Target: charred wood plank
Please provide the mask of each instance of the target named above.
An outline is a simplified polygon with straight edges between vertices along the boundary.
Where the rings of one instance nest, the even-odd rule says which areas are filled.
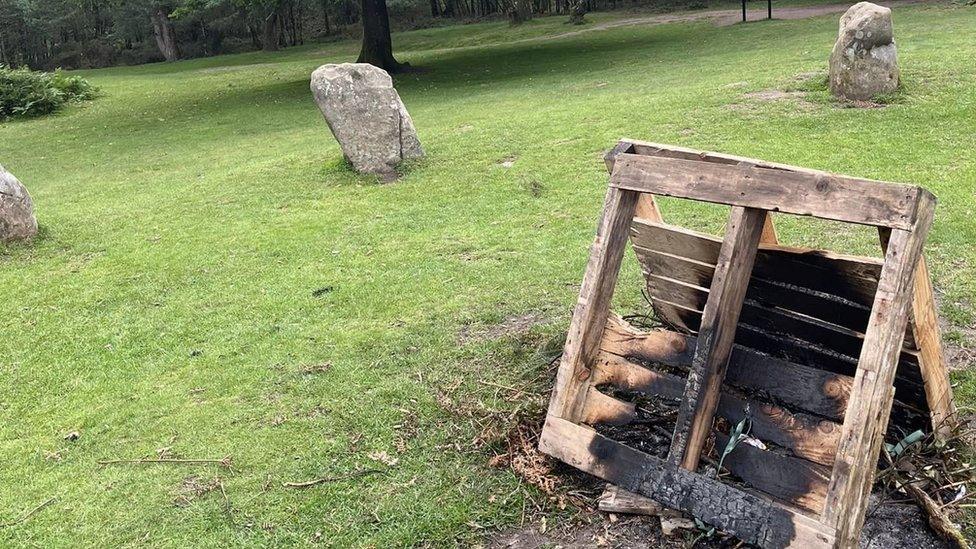
[[[702,448],[711,427],[726,369],[734,342],[736,328],[748,284],[766,215],[764,210],[733,206],[726,228],[726,237],[723,241],[702,319],[696,350],[679,410],[668,461],[691,471],[696,470]],[[614,173],[619,170],[619,163]]]
[[[818,515],[822,512],[830,476],[830,468],[804,460],[781,455],[755,447],[747,442],[740,442],[725,458],[723,464],[729,471],[751,486],[780,500],[788,502],[810,511]],[[720,451],[726,447],[730,436],[716,432],[716,449]]]
[[[664,461],[602,436],[591,429],[550,415],[547,419],[540,440],[540,450],[576,468],[618,485],[623,489],[650,497],[665,506],[690,513],[704,522],[748,542],[767,548],[797,547],[832,547],[834,543],[834,530],[805,515],[772,501],[677,467],[670,466]]]
[[[715,413],[734,424],[747,417],[751,418],[754,436],[762,440],[786,448],[802,458],[825,465],[832,465],[840,434],[840,424],[801,413],[794,413],[775,405],[737,396],[727,390],[723,390]],[[674,399],[682,398],[686,380],[674,375],[646,368],[613,354],[601,352],[595,363],[591,382],[594,386],[609,384],[619,389]]]
[[[727,384],[749,390],[760,391],[782,402],[802,410],[834,420],[842,419],[846,408],[853,377],[829,372],[765,355],[748,348],[737,345],[733,348],[726,375]],[[661,364],[684,369],[690,366],[697,341],[696,337],[663,330],[642,331],[635,328],[613,313],[608,320],[601,350],[640,362]]]

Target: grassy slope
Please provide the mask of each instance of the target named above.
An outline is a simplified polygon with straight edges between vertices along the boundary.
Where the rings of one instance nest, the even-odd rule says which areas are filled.
[[[441,390],[457,405],[512,408],[478,378],[519,385],[540,375],[545,365],[530,352],[533,343],[565,327],[606,182],[600,155],[621,135],[677,143],[883,179],[918,182],[942,199],[928,251],[947,317],[969,326],[976,294],[973,203],[976,139],[974,9],[917,7],[897,9],[896,22],[906,92],[888,109],[836,109],[817,91],[813,107],[743,100],[742,93],[789,85],[794,74],[823,68],[837,17],[714,28],[702,23],[623,28],[554,41],[431,51],[566,29],[551,18],[514,31],[498,24],[425,30],[396,36],[401,58],[428,70],[397,79],[429,155],[396,184],[382,186],[347,172],[307,89],[308,74],[319,64],[351,58],[353,43],[88,73],[106,96],[53,118],[0,125],[0,161],[30,186],[43,230],[34,246],[0,249],[0,523],[54,495],[56,502],[21,525],[0,529],[0,544],[208,546],[326,542],[338,545],[442,544],[479,535],[470,523],[491,526],[518,520],[523,497],[510,473],[485,468],[486,451],[469,448],[478,426],[437,404]],[[554,323],[534,329],[535,338],[456,344],[456,334],[464,325],[486,326],[525,312],[540,312]],[[785,241],[871,250],[871,231],[839,231],[785,219],[780,230]],[[234,473],[203,466],[97,466],[96,459],[146,455],[168,446],[183,457],[234,457]],[[279,484],[376,465],[367,455],[378,450],[400,458],[388,474],[296,491]],[[173,504],[185,476],[222,477],[232,513],[216,491],[181,509]],[[666,203],[668,218],[713,231],[722,227],[721,210]],[[639,305],[637,270],[629,265],[619,307]],[[971,373],[957,373],[966,403],[974,401]],[[72,429],[82,432],[76,443],[61,440]],[[328,363],[327,372],[307,373],[308,366]]]

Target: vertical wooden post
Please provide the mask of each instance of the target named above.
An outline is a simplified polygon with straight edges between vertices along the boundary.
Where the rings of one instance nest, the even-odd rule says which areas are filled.
[[[638,200],[634,217],[638,217],[656,222],[663,222],[663,218],[657,205],[655,198],[652,194],[641,193]],[[621,140],[615,147],[604,156],[604,158],[608,173],[612,175],[614,165],[616,158],[620,154],[632,154],[634,151],[634,145]]]
[[[578,300],[569,329],[548,412],[552,415],[574,422],[579,422],[589,384],[590,366],[599,348],[610,310],[610,303],[618,276],[634,213],[640,193],[609,187],[605,199],[604,207],[581,286]]]
[[[838,547],[857,548],[857,536],[862,526],[876,466],[887,425],[893,400],[893,382],[907,326],[915,273],[924,241],[932,222],[934,209],[934,197],[924,192],[919,195],[915,221],[911,230],[893,229],[887,250],[848,405],[822,516],[823,523],[836,528]]]
[[[668,458],[669,463],[692,471],[697,468],[702,447],[710,430],[734,339],[735,333],[767,213],[763,210],[736,206],[732,208],[703,315],[695,354],[678,414],[676,426]]]
[[[944,356],[941,337],[930,274],[928,270],[924,255],[919,258],[912,290],[911,311],[909,318],[910,325],[919,354],[919,364],[934,434],[938,438],[944,438],[951,433],[957,412],[952,395],[952,389]],[[880,227],[879,232],[882,248],[886,252],[890,236],[890,229]]]
[[[945,360],[930,274],[924,256],[919,258],[913,289],[911,322],[915,342],[919,350],[919,362],[934,432],[936,437],[943,438],[951,433],[956,417],[956,410]]]
[[[772,214],[767,212],[760,237],[760,243],[774,245],[779,243],[777,233],[773,222],[773,218]]]

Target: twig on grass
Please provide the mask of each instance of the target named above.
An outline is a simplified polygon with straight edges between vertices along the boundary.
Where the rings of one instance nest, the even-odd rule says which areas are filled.
[[[329,477],[324,477],[302,482],[284,482],[282,486],[292,488],[304,488],[326,483],[334,482],[358,478],[375,474],[381,474],[386,471],[378,469],[366,469],[357,471],[344,475]]]
[[[155,458],[123,459],[101,460],[97,462],[100,465],[123,464],[185,464],[189,465],[200,464],[216,464],[226,468],[230,468],[232,459],[230,455],[220,459],[189,459],[167,458]]]
[[[920,488],[912,483],[907,483],[902,486],[913,498],[925,512],[928,518],[928,523],[942,538],[950,543],[955,547],[959,549],[968,549],[970,546],[959,530],[945,514],[937,503],[926,493]]]
[[[24,514],[16,520],[5,523],[0,523],[0,528],[11,527],[24,522],[58,499],[55,497],[51,497]]]

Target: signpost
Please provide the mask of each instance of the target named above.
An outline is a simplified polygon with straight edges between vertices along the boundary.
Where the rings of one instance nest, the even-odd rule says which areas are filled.
[[[742,21],[747,22],[746,3],[747,0],[742,0]],[[767,0],[767,19],[772,19],[772,0]]]

